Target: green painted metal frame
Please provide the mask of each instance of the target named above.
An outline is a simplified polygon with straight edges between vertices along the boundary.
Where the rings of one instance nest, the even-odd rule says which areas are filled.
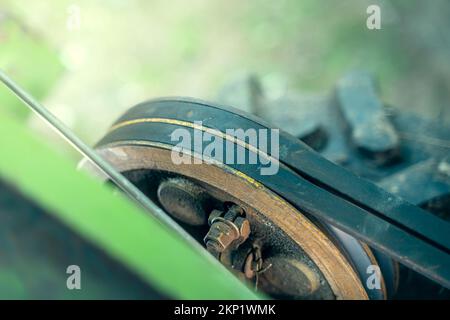
[[[0,177],[17,187],[22,193],[34,200],[70,228],[102,249],[138,275],[148,283],[171,297],[185,299],[256,299],[260,297],[249,289],[214,259],[205,252],[200,252],[183,241],[181,237],[163,225],[120,194],[114,194],[111,188],[83,172],[77,171],[74,161],[49,146],[28,128],[0,109]]]

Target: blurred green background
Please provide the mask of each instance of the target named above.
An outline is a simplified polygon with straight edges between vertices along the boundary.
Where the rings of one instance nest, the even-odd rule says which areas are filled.
[[[180,95],[212,100],[224,82],[246,72],[253,72],[269,80],[287,84],[287,91],[317,93],[329,91],[340,76],[354,68],[370,70],[378,77],[384,102],[450,123],[450,1],[441,0],[428,1],[303,0],[251,1],[174,0],[170,1],[128,0],[60,0],[32,1],[0,0],[0,67],[37,97],[89,144],[95,143],[119,115],[134,104],[153,97]],[[0,105],[53,139],[43,124],[30,116],[20,102],[2,87],[0,91]],[[381,30],[368,30],[366,26],[367,8],[371,3],[381,6]]]

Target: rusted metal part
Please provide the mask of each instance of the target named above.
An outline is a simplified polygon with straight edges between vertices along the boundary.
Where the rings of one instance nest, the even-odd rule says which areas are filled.
[[[154,144],[147,142],[130,142],[106,145],[98,148],[98,152],[107,159],[119,170],[124,173],[142,169],[176,173],[195,180],[203,189],[207,189],[209,194],[224,201],[230,201],[237,204],[244,209],[252,229],[249,240],[241,245],[243,257],[236,265],[236,270],[241,270],[249,251],[245,251],[244,245],[249,241],[252,242],[256,239],[262,239],[263,243],[271,246],[262,248],[263,251],[274,251],[300,259],[307,256],[311,262],[314,270],[321,280],[321,287],[313,296],[318,299],[367,299],[367,295],[358,276],[347,259],[333,241],[318,227],[284,200],[263,186],[229,167],[222,164],[176,165],[171,161],[171,154],[170,147],[158,143]],[[263,267],[268,266],[264,262]]]
[[[204,239],[204,242],[208,251],[216,257],[222,260],[222,256],[235,250],[246,240],[247,240],[250,234],[250,225],[248,220],[244,216],[244,211],[239,207],[233,204],[225,213],[218,210],[213,210],[208,220],[210,228]]]
[[[255,280],[255,288],[257,288],[259,274],[265,271],[262,264],[261,250],[259,246],[253,244],[250,251],[244,261],[240,261],[243,253],[235,254],[240,245],[247,240],[250,234],[250,223],[245,217],[245,211],[240,207],[234,204],[227,203],[222,205],[226,207],[225,211],[216,209],[212,210],[207,220],[206,217],[205,202],[212,201],[211,197],[205,190],[184,177],[171,177],[160,182],[157,191],[158,200],[166,211],[180,221],[193,226],[201,226],[207,223],[210,227],[206,235],[203,240],[208,251],[230,269],[235,273],[243,272],[245,278],[249,280]]]
[[[399,140],[400,153],[398,158],[391,162],[387,161],[381,166],[374,166],[374,161],[359,151],[355,146],[348,132],[348,123],[340,109],[335,89],[331,95],[317,94],[313,95],[289,91],[274,101],[264,86],[266,102],[261,104],[266,110],[260,110],[258,115],[275,125],[298,137],[300,132],[309,125],[319,122],[327,133],[327,140],[323,148],[317,148],[314,140],[300,139],[319,152],[326,158],[345,167],[359,176],[370,179],[395,194],[403,197],[409,201],[444,219],[449,219],[450,201],[445,185],[448,181],[450,165],[448,159],[442,160],[430,170],[423,170],[426,164],[448,156],[450,148],[450,128],[446,127],[438,119],[434,120],[423,118],[418,114],[413,114],[408,111],[387,106],[383,106],[382,110],[385,116],[397,133]],[[398,264],[387,256],[379,252],[373,251],[382,268],[386,283],[386,288],[390,296],[397,291],[399,285]],[[405,174],[412,178],[411,183],[404,181],[400,184],[397,178]],[[372,94],[379,95],[372,80]],[[430,291],[426,293],[421,291],[420,295],[425,296],[429,295],[434,296]],[[370,112],[370,108],[361,108],[360,112]],[[427,283],[423,279],[417,283]],[[443,290],[447,292],[446,297],[450,294],[448,290]],[[234,106],[240,107],[238,103]],[[440,293],[436,296],[442,297]],[[442,292],[438,287],[437,291]]]
[[[448,230],[449,226],[443,224],[425,211],[388,193],[369,182],[337,166],[315,153],[292,136],[280,133],[280,169],[276,175],[266,176],[261,175],[257,168],[262,164],[250,165],[230,164],[230,166],[273,190],[296,205],[298,209],[314,216],[318,219],[342,229],[370,245],[446,286],[450,286],[450,270],[446,266],[450,264]],[[105,139],[100,143],[105,144],[115,141],[140,140],[172,145],[176,144],[168,138],[175,128],[182,128],[193,134],[192,119],[204,119],[203,125],[194,130],[213,130],[222,134],[231,124],[242,129],[266,129],[270,127],[261,120],[235,110],[190,99],[179,98],[174,100],[161,99],[137,106],[119,120]],[[308,197],[299,197],[305,193]],[[410,257],[406,260],[401,260],[406,256]],[[311,199],[321,199],[316,202]],[[422,252],[419,257],[416,252]]]
[[[258,240],[253,239],[250,250],[246,251],[246,256],[245,253],[242,260],[241,257],[243,256],[235,255],[233,263],[235,268],[237,267],[242,273],[245,280],[249,282],[254,286],[255,290],[260,290],[259,283],[260,285],[260,276],[269,269],[270,269],[272,265],[263,259],[261,244],[258,244]],[[283,274],[279,274],[278,276],[283,277]],[[266,294],[268,291],[263,289]],[[270,246],[270,244],[266,244],[266,246]],[[294,296],[290,296],[291,299]]]
[[[269,264],[265,266],[263,261],[261,249],[259,245],[254,245],[251,250],[246,257],[243,269],[246,278],[251,279],[256,278],[256,285],[258,280],[257,277],[262,273],[272,266]]]
[[[358,230],[354,235],[392,256],[401,260],[399,252],[404,250],[408,251],[407,256],[414,260],[420,260],[421,264],[408,260],[402,261],[440,282],[444,280],[446,259],[439,258],[438,249],[445,252],[448,240],[445,236],[445,226],[440,227],[434,219],[416,207],[408,204],[361,179],[351,175],[326,161],[287,135],[281,135],[281,161],[282,173],[269,179],[254,174],[252,168],[236,165],[229,166],[247,176],[253,185],[263,184],[297,205],[297,209],[303,210],[348,232],[355,232],[352,228],[356,226]],[[191,122],[195,119],[204,120],[204,126],[198,130],[209,128],[221,132],[231,126],[246,129],[269,128],[264,122],[247,115],[203,102],[181,99],[171,101],[162,99],[138,106],[118,121],[102,144],[116,143],[131,144],[137,140],[137,144],[145,145],[172,144],[166,137],[174,128],[181,127],[192,131]],[[409,247],[402,246],[403,241],[393,240],[408,237]],[[419,251],[425,253],[427,258],[409,254]],[[332,217],[325,212],[337,211]],[[307,197],[299,198],[298,194],[307,194]],[[426,267],[439,265],[438,269]],[[322,199],[315,203],[310,199]],[[383,200],[392,204],[387,206]],[[357,211],[364,213],[360,217]]]

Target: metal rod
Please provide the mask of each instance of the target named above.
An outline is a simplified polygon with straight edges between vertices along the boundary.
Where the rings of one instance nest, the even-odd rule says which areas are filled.
[[[197,248],[201,246],[197,242],[169,216],[145,195],[126,178],[111,165],[100,156],[90,147],[75,135],[67,126],[29,94],[11,79],[0,69],[0,80],[16,95],[31,109],[50,125],[50,127],[54,130],[66,140],[87,159],[93,163],[97,167],[131,199],[155,217],[166,226],[175,231]]]

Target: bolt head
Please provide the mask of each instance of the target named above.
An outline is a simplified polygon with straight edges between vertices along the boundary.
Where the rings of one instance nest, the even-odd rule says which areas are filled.
[[[249,221],[245,218],[241,217],[239,217],[234,220],[234,224],[238,227],[240,234],[242,240],[244,241],[249,237],[250,233],[250,225]]]

